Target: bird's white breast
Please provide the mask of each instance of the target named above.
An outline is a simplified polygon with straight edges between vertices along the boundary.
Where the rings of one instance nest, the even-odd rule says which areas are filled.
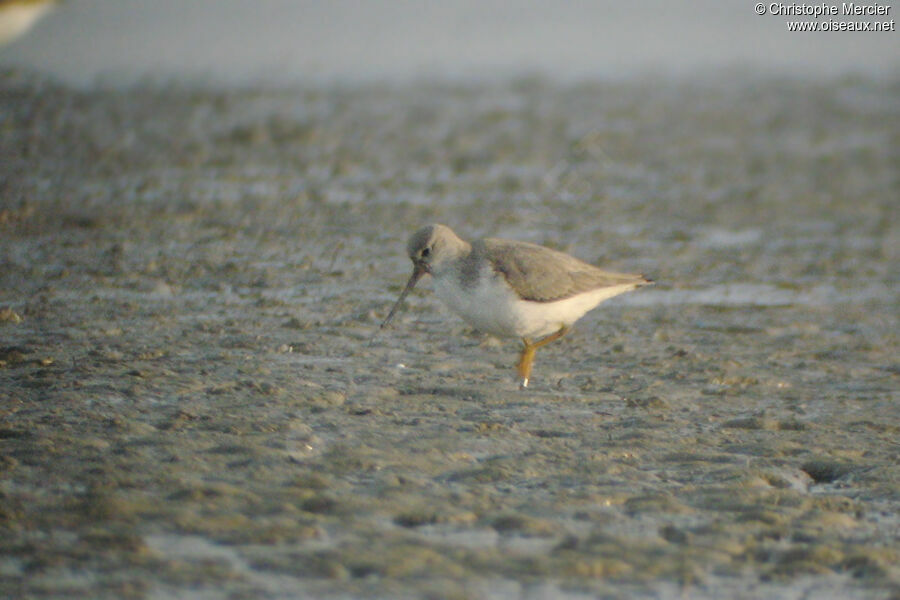
[[[456,272],[434,276],[434,284],[435,294],[448,308],[460,316],[476,329],[502,337],[517,336],[517,319],[514,307],[520,300],[502,278],[493,272],[489,267],[484,267],[472,287],[463,287]]]
[[[501,276],[486,265],[482,270],[472,286],[463,286],[455,271],[434,276],[434,290],[439,299],[476,329],[501,337],[538,338],[554,333],[564,326],[570,326],[587,312],[604,300],[633,289],[635,285],[631,283],[592,290],[566,299],[552,302],[540,302],[521,300]]]

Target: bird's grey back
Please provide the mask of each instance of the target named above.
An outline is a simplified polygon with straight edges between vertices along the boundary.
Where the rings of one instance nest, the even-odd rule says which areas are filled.
[[[522,299],[538,302],[550,302],[564,299],[591,290],[621,285],[632,284],[636,287],[650,282],[641,275],[605,271],[569,255],[533,243],[489,238],[472,243],[472,259],[480,255],[487,259],[495,271],[503,275],[507,282]]]

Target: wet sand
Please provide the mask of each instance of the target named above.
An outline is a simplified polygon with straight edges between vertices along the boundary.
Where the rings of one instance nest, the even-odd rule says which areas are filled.
[[[858,78],[811,82],[762,77],[751,72],[658,81],[647,79],[565,86],[529,79],[497,84],[224,89],[157,82],[123,90],[76,91],[16,72],[0,79],[0,595],[24,598],[719,598],[896,598],[900,592],[900,357],[899,81]],[[516,342],[486,339],[449,314],[422,285],[390,328],[371,339],[411,270],[403,250],[410,231],[436,220],[471,238],[487,235],[549,244],[609,269],[648,273],[658,285],[612,300],[584,318],[569,337],[540,350],[529,391],[515,388]]]

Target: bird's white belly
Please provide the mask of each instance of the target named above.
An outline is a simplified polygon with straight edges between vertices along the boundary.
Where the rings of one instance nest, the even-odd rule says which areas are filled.
[[[447,307],[460,316],[476,329],[501,337],[538,338],[554,333],[564,326],[570,326],[587,312],[604,300],[633,289],[635,284],[627,284],[589,291],[566,299],[552,302],[535,302],[520,299],[502,277],[486,269],[480,275],[475,286],[464,288],[455,276],[434,277],[435,293]]]
[[[634,284],[625,284],[588,291],[562,300],[550,302],[538,302],[519,300],[516,306],[519,321],[522,325],[520,337],[537,338],[552,334],[564,326],[569,327],[585,314],[609,298],[634,289]]]

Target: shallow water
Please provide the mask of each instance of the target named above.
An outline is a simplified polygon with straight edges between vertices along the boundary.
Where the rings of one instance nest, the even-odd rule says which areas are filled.
[[[898,344],[900,229],[897,219],[899,82],[859,78],[812,83],[753,76],[559,86],[536,79],[494,84],[232,89],[154,85],[127,90],[73,91],[20,73],[2,76],[0,263],[0,592],[15,597],[345,598],[894,597],[900,590]],[[657,284],[610,301],[580,321],[574,333],[538,352],[531,390],[519,391],[514,382],[515,343],[479,336],[440,306],[423,285],[388,329],[374,335],[411,269],[403,249],[410,231],[437,220],[465,235],[509,237],[550,245],[611,269],[646,272]]]

